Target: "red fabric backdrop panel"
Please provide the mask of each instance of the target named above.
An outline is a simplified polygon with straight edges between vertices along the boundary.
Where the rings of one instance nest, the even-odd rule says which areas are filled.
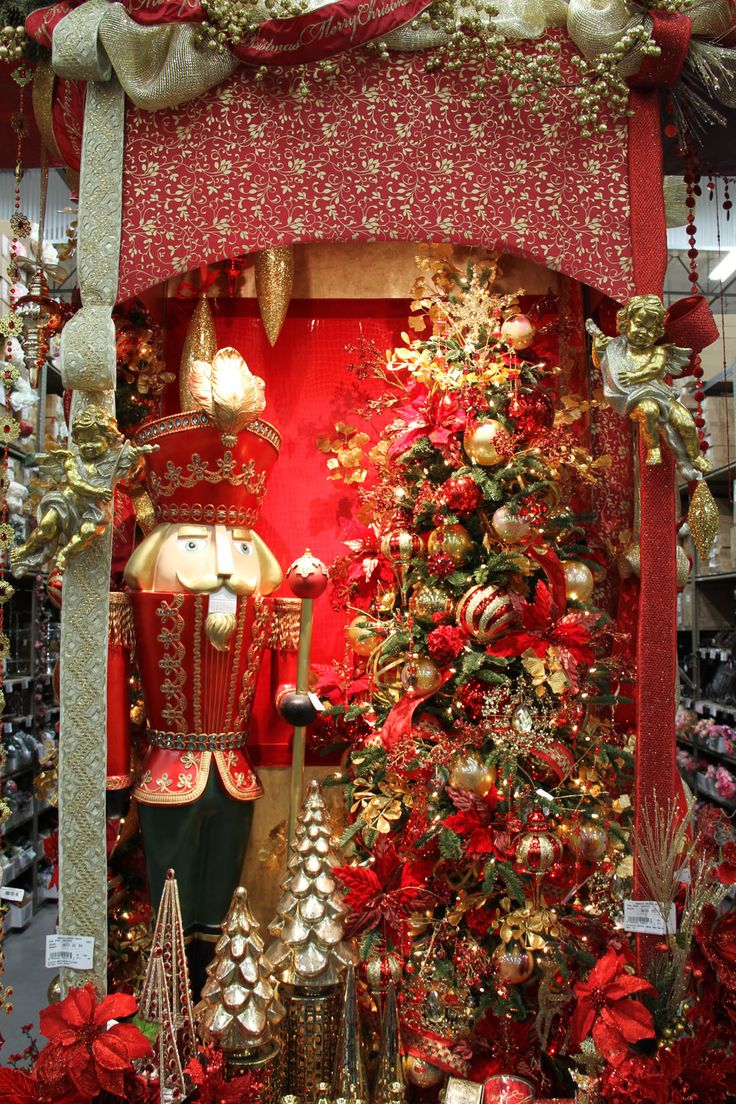
[[[362,336],[384,350],[398,343],[409,314],[408,300],[293,301],[275,349],[271,349],[265,336],[255,301],[212,299],[219,347],[233,346],[241,352],[252,371],[266,380],[266,416],[284,435],[280,455],[269,482],[257,531],[274,553],[284,569],[308,547],[328,564],[346,549],[340,543],[339,518],[351,515],[355,495],[340,482],[329,480],[325,454],[316,447],[317,436],[331,433],[337,421],[350,421],[352,413],[365,397],[358,379],[346,368],[353,358],[349,350]],[[259,682],[249,746],[256,763],[281,766],[289,762],[290,730],[277,716],[272,706],[273,681],[264,673]],[[326,664],[345,655],[344,616],[330,609],[329,593],[315,603],[312,662]],[[167,353],[171,369],[176,372],[193,306],[191,301],[172,301],[167,307]],[[168,389],[164,414],[178,411],[178,384]],[[273,669],[274,681],[284,673]]]
[[[511,106],[504,84],[487,86],[480,101],[468,99],[473,86],[470,71],[426,73],[424,55],[396,54],[384,63],[355,51],[336,58],[337,73],[328,75],[316,69],[274,70],[259,84],[245,67],[208,94],[177,108],[152,113],[127,105],[123,222],[119,296],[120,300],[199,264],[279,244],[308,241],[392,240],[461,242],[508,251],[567,274],[621,301],[633,290],[626,126],[610,122],[607,132],[587,139],[580,138],[576,106],[568,86],[555,90],[542,114],[520,113]],[[561,65],[569,65],[572,47],[561,35]]]

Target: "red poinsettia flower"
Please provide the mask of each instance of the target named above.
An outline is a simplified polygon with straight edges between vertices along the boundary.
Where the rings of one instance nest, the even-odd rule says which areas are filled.
[[[591,635],[587,625],[590,615],[575,611],[560,616],[553,604],[551,589],[541,579],[537,584],[533,601],[516,600],[522,628],[511,631],[491,642],[487,649],[487,653],[501,657],[520,656],[529,649],[543,659],[550,648],[555,648],[566,674],[573,685],[578,663],[593,665],[594,655],[590,646]]]
[[[438,391],[430,393],[425,385],[414,382],[409,384],[411,402],[402,407],[398,412],[405,425],[399,432],[388,451],[389,457],[395,457],[408,450],[415,441],[425,436],[442,452],[454,451],[459,452],[460,436],[465,428],[467,420],[467,411],[461,406],[458,393]]]
[[[614,1065],[620,1063],[629,1053],[629,1044],[654,1037],[655,1031],[651,1012],[638,1000],[632,999],[634,994],[654,994],[655,990],[646,980],[625,972],[626,958],[610,949],[594,966],[586,980],[578,981],[574,987],[577,1003],[570,1026],[571,1045],[578,1048],[590,1034],[603,1057]]]
[[[498,852],[495,842],[495,833],[491,823],[493,814],[498,802],[498,790],[492,785],[488,792],[482,797],[468,791],[448,791],[458,811],[444,818],[441,826],[449,829],[461,838],[465,855],[483,855],[494,854],[499,858],[504,857]]]
[[[64,1000],[41,1011],[40,1018],[41,1031],[50,1042],[39,1054],[36,1064],[36,1072],[42,1081],[58,1083],[61,1069],[77,1091],[79,1101],[91,1100],[103,1091],[120,1096],[124,1096],[126,1074],[133,1073],[132,1060],[150,1055],[150,1043],[138,1028],[128,1023],[115,1023],[108,1028],[109,1022],[134,1015],[137,1007],[135,998],[127,994],[111,994],[98,1003],[93,985],[87,984],[82,988],[72,989]]]
[[[346,889],[345,902],[350,910],[345,926],[345,934],[348,939],[367,930],[380,929],[398,945],[401,941],[403,924],[411,914],[427,906],[430,896],[427,884],[435,863],[428,861],[402,862],[394,845],[385,837],[380,837],[373,850],[374,862],[371,866],[343,866],[335,869],[335,875]]]

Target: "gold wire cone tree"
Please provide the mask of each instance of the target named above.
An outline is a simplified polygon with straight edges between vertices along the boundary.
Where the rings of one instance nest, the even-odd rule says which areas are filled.
[[[268,929],[274,938],[266,957],[280,979],[280,996],[286,1008],[283,1038],[285,1053],[283,1092],[296,1095],[302,1104],[315,1104],[320,1096],[320,1084],[332,1082],[342,975],[354,956],[343,938],[344,907],[333,869],[340,861],[318,783],[313,781],[298,818],[281,897],[277,905],[277,914]]]
[[[295,837],[288,863],[287,875],[282,885],[284,891],[277,904],[277,915],[269,926],[269,931],[275,938],[267,953],[268,960],[283,982],[293,985],[311,987],[324,987],[340,984],[345,966],[353,960],[352,950],[343,942],[343,917],[346,910],[332,869],[340,863],[332,835],[332,831],[318,783],[313,781],[297,822]]]
[[[223,1051],[231,1065],[249,1065],[274,1055],[279,1049],[273,1033],[284,1016],[284,1009],[276,997],[275,980],[263,954],[264,946],[257,923],[250,909],[245,888],[239,886],[235,891],[212,962],[207,966],[207,979],[202,991],[202,998],[195,1008],[197,1024],[205,1041],[213,1042]]]
[[[198,1053],[192,1011],[188,970],[178,889],[174,871],[168,870],[157,915],[151,951],[139,1000],[139,1015],[146,1021],[173,1028],[182,1066],[186,1065]]]

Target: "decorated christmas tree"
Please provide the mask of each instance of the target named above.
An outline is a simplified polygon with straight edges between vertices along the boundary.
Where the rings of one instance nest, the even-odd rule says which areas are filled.
[[[344,781],[351,822],[340,843],[351,860],[337,872],[346,890],[346,935],[357,936],[366,974],[399,975],[401,1033],[409,1079],[424,1088],[440,1084],[447,1073],[478,1080],[497,1072],[532,1079],[540,1095],[573,1096],[573,1075],[614,1101],[624,1100],[626,1078],[641,1079],[666,1062],[681,1086],[698,1082],[693,1039],[706,1057],[719,1037],[712,1016],[697,1011],[687,960],[694,929],[720,895],[699,840],[681,831],[686,803],[669,807],[639,842],[639,860],[647,854],[650,894],[663,916],[675,901],[680,919],[679,941],[636,965],[634,938],[624,930],[623,901],[633,893],[633,728],[623,707],[636,689],[612,602],[596,605],[611,557],[592,516],[593,488],[611,460],[588,452],[590,397],[574,397],[557,362],[560,327],[556,300],[494,293],[495,261],[459,273],[442,260],[425,259],[404,344],[383,354],[361,348],[357,372],[375,395],[357,415],[365,425],[338,426],[338,440],[322,439],[332,475],[356,487],[356,508],[344,534],[348,553],[331,568],[336,600],[346,611],[351,659],[324,675],[320,691],[329,702],[327,728],[348,743]],[[685,865],[698,872],[687,886],[671,874]]]

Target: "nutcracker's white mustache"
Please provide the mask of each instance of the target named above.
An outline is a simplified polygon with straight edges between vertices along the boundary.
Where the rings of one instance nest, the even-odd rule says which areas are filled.
[[[206,618],[204,627],[206,636],[212,644],[214,648],[220,651],[227,651],[229,647],[229,642],[234,632],[236,624],[236,619],[235,615],[223,613],[209,613]]]
[[[249,595],[255,592],[256,582],[248,580],[236,573],[226,577],[209,574],[199,574],[195,577],[189,578],[184,574],[177,572],[177,579],[184,589],[192,593],[198,593],[209,594],[221,589],[227,590],[238,595]]]

